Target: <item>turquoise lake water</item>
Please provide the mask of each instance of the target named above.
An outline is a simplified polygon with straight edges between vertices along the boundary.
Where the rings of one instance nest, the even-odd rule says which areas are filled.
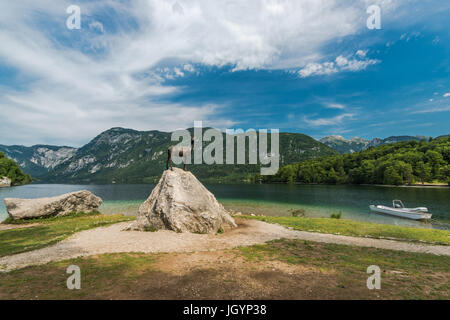
[[[447,229],[450,222],[450,188],[418,188],[402,187],[330,185],[299,185],[265,184],[260,185],[242,184],[238,185],[205,185],[227,208],[248,214],[283,215],[291,215],[290,210],[301,208],[305,209],[308,217],[328,217],[333,213],[342,212],[342,218],[364,221],[429,228],[443,228]],[[24,186],[0,189],[0,221],[7,217],[6,209],[3,203],[3,198],[34,198],[54,196],[70,192],[82,190],[88,190],[101,197],[104,201],[101,210],[104,214],[119,213],[133,215],[137,213],[139,205],[148,197],[154,186],[146,184],[116,185],[69,185],[47,184],[33,184]],[[391,205],[392,199],[400,199],[409,207],[426,206],[433,215],[432,223],[414,221],[371,213],[368,207],[371,204],[378,204]]]

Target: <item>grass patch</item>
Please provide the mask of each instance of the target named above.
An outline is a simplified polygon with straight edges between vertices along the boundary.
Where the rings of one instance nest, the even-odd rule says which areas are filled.
[[[346,270],[365,268],[374,264],[387,269],[400,270],[410,274],[426,274],[427,272],[449,272],[450,257],[446,256],[439,256],[431,254],[415,253],[383,249],[351,246],[336,244],[319,243],[302,240],[291,240],[282,239],[271,241],[266,245],[256,245],[248,247],[241,247],[237,249],[250,261],[276,260],[292,264],[301,264],[305,265],[316,266],[327,269],[341,268]]]
[[[148,226],[144,226],[144,231],[147,232],[156,232],[159,230],[153,226],[149,225]]]
[[[390,294],[384,298],[407,299],[450,299],[450,285],[448,281],[450,260],[449,256],[438,256],[431,254],[414,253],[373,248],[367,248],[334,244],[319,243],[301,240],[290,240],[282,239],[272,241],[265,245],[256,245],[248,247],[242,247],[235,249],[249,261],[260,264],[272,261],[279,261],[293,265],[298,265],[320,271],[329,275],[334,275],[337,284],[335,289],[364,287],[367,276],[367,266],[376,265],[380,267],[382,272],[382,294]],[[334,288],[329,288],[331,293]]]
[[[53,217],[45,219],[40,219],[26,220],[26,224],[30,221],[41,223],[41,225],[27,228],[15,229],[0,231],[0,256],[4,256],[37,249],[54,244],[64,239],[77,232],[89,229],[108,225],[120,222],[134,220],[135,217],[119,215],[84,214],[80,214],[82,213],[60,217]]]
[[[87,212],[72,212],[66,215],[62,216],[45,216],[32,218],[22,219],[12,219],[12,218],[8,216],[1,224],[8,224],[19,225],[23,224],[42,223],[49,223],[55,221],[59,221],[62,219],[73,218],[87,216],[93,216],[100,215],[101,213],[97,211]]]
[[[53,262],[40,266],[32,266],[2,274],[0,276],[3,281],[0,285],[0,295],[1,299],[12,297],[19,299],[83,299],[87,298],[98,299],[105,295],[114,294],[120,300],[119,294],[127,293],[136,287],[136,281],[141,276],[153,270],[153,264],[158,254],[149,255],[138,253],[123,253],[119,254],[105,254],[98,256],[76,258],[58,262]],[[81,290],[68,290],[66,286],[66,280],[68,276],[65,269],[70,265],[76,265],[80,267],[81,273]],[[118,286],[120,292],[113,292]]]
[[[379,224],[342,219],[320,218],[304,218],[290,217],[268,216],[242,216],[243,218],[254,219],[271,223],[277,223],[287,227],[291,227],[296,230],[345,235],[352,236],[379,238],[388,238],[411,241],[421,241],[434,244],[450,245],[450,231],[446,230],[427,229],[419,228],[398,226],[383,224]]]

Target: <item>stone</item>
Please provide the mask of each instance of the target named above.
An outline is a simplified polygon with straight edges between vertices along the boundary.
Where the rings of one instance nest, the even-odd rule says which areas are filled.
[[[10,179],[7,177],[1,177],[0,180],[0,187],[10,187],[11,185],[11,179]]]
[[[161,230],[172,230],[178,232],[186,232],[206,234],[213,234],[229,228],[237,227],[234,220],[220,203],[216,199],[213,194],[204,187],[191,172],[185,171],[178,168],[173,168],[173,170],[165,170],[159,182],[152,192],[148,199],[140,206],[136,221],[129,226],[126,230],[152,231]]]
[[[84,190],[54,197],[33,199],[23,199],[5,198],[4,201],[8,214],[13,220],[53,216],[63,216],[75,212],[82,212],[89,213],[98,210],[103,200],[88,191]]]

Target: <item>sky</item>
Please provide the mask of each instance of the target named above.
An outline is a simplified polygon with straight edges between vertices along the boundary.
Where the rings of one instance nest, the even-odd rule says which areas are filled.
[[[435,0],[196,0],[114,0],[80,1],[21,0],[0,2],[0,144],[11,145],[51,144],[55,145],[82,146],[103,131],[113,127],[169,131],[194,126],[194,121],[201,120],[204,125],[221,129],[277,129],[281,131],[305,133],[317,139],[333,134],[351,138],[356,136],[368,139],[398,135],[414,135],[437,136],[450,133],[450,2]],[[371,15],[366,9],[372,5],[380,7],[381,28],[369,29],[366,22]],[[67,28],[67,21],[74,11],[66,11],[72,4],[80,8],[80,29]]]

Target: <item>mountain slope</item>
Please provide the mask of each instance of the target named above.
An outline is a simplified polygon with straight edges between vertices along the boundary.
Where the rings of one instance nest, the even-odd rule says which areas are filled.
[[[357,152],[367,148],[370,143],[370,141],[361,138],[355,137],[349,140],[346,139],[341,136],[335,135],[331,135],[333,136],[328,136],[320,139],[320,143],[321,142],[337,151],[342,154],[349,153]]]
[[[58,165],[72,157],[76,153],[77,149],[69,147],[63,147],[43,145],[36,145],[31,147],[19,146],[10,146],[0,145],[0,150],[8,157],[14,160],[21,168],[23,170],[32,176],[39,178],[47,174]]]
[[[366,140],[361,138],[355,137],[349,140],[342,137],[343,136],[332,135],[320,139],[320,143],[321,142],[332,148],[342,154],[358,152],[366,149],[371,147],[375,147],[380,145],[389,144],[407,141],[429,141],[431,137],[421,136],[392,136],[384,139],[376,138],[370,140]]]
[[[178,143],[170,141],[171,133],[156,131],[138,131],[120,128],[113,128],[102,133],[86,145],[76,151],[72,157],[58,165],[46,175],[42,177],[42,181],[53,182],[100,183],[144,183],[155,182],[165,168],[166,164],[168,147]],[[334,150],[306,135],[293,133],[280,133],[280,166],[291,163],[336,154]],[[223,182],[228,181],[241,181],[260,171],[260,165],[204,165],[191,165],[190,169],[201,179],[205,181]],[[222,133],[224,142],[226,134]]]

